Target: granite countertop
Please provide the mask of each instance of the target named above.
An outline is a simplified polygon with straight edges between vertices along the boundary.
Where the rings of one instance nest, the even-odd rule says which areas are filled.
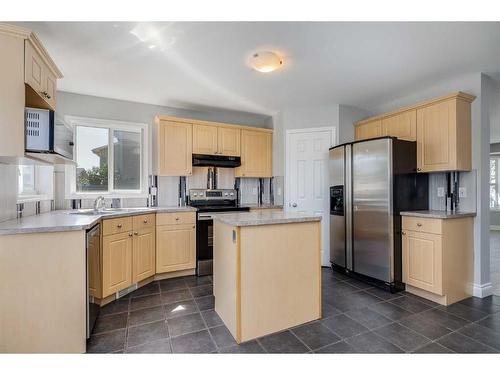
[[[243,205],[241,206],[248,207],[251,209],[283,209],[283,205],[267,204],[257,205],[259,204],[241,204]]]
[[[195,208],[188,206],[182,207],[156,207],[134,208],[123,208],[116,212],[91,215],[85,214],[70,214],[78,210],[58,210],[23,218],[0,222],[0,235],[8,235],[26,233],[36,233],[84,230],[90,229],[94,225],[103,219],[137,215],[146,213],[179,212],[196,212]]]
[[[321,220],[321,216],[318,216],[310,214],[305,214],[289,212],[284,211],[280,212],[263,210],[251,212],[229,213],[220,214],[214,216],[214,220],[233,226],[253,226],[290,223],[313,222]]]
[[[468,217],[472,217],[476,216],[476,212],[451,212],[436,210],[422,210],[420,211],[404,211],[400,213],[402,217],[403,216],[420,217],[425,218],[448,219],[452,219]]]

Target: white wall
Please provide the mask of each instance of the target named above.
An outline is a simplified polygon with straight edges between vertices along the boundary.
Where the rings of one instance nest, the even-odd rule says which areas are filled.
[[[345,105],[339,105],[339,143],[344,143],[349,142],[354,140],[354,123],[360,120],[371,116],[371,112],[361,108]]]
[[[394,94],[394,99],[369,110],[375,114],[387,112],[395,109],[456,91],[463,91],[475,95],[476,99],[472,104],[472,166],[477,172],[477,215],[474,221],[474,292],[477,297],[489,292],[490,273],[489,266],[489,205],[488,201],[489,189],[489,126],[488,106],[491,87],[491,83],[488,77],[480,73],[471,73],[436,83],[425,88],[416,88],[413,94],[399,97]]]

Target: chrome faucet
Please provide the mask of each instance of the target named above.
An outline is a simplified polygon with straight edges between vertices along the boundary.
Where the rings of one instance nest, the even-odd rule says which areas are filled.
[[[102,196],[100,196],[96,198],[94,202],[94,211],[100,211],[105,207],[105,203],[104,199],[106,199]]]

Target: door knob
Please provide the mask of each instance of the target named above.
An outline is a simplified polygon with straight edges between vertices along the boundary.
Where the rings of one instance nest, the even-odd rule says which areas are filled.
[[[293,202],[292,207],[296,208],[294,207],[297,207],[297,203],[294,203]]]

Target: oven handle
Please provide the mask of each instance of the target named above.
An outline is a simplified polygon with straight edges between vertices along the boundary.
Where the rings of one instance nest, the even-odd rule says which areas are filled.
[[[213,216],[211,215],[198,215],[198,221],[209,221],[213,220]]]

